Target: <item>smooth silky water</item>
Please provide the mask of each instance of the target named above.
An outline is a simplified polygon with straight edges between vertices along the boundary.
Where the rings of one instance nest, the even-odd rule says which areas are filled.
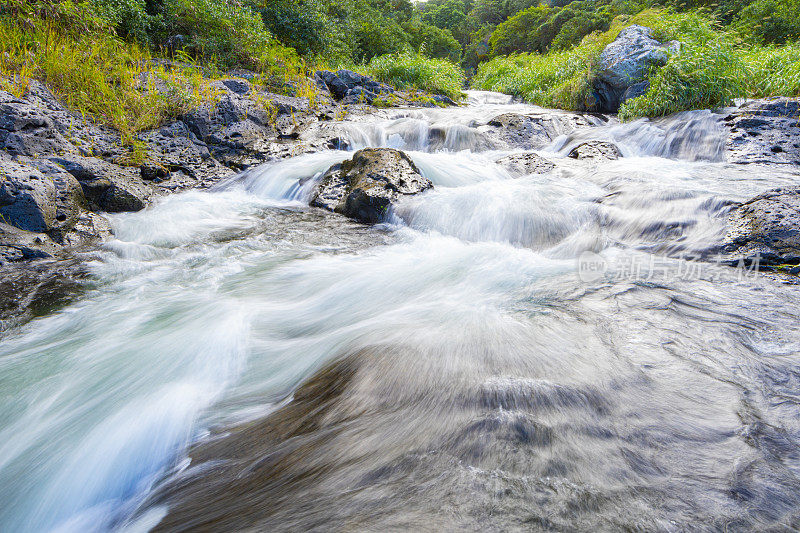
[[[309,154],[257,168],[206,192],[187,192],[165,198],[144,211],[112,216],[115,235],[91,264],[93,287],[77,302],[7,333],[0,346],[0,531],[146,531],[159,525],[162,529],[379,530],[785,530],[800,525],[800,291],[796,286],[713,262],[730,206],[772,187],[797,183],[800,176],[786,169],[722,164],[720,116],[703,110],[656,121],[597,123],[556,139],[538,152],[558,164],[547,174],[514,177],[494,162],[509,153],[482,136],[480,125],[501,112],[545,112],[495,94],[470,92],[470,106],[443,110],[386,111],[332,126],[352,149],[383,145],[406,150],[436,189],[400,203],[383,226],[368,227],[307,206],[315,182],[328,167],[353,155],[343,150]],[[347,375],[325,390],[324,409],[309,408],[304,429],[279,438],[275,410],[285,409],[298,385],[315,375],[328,376],[335,361],[346,362]],[[615,141],[625,157],[593,166],[565,157],[571,147],[590,138]],[[604,276],[579,275],[578,264],[588,256],[606,268]]]

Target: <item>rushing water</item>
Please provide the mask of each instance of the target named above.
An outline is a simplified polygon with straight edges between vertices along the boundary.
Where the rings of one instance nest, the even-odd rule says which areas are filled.
[[[306,206],[316,177],[351,153],[332,151],[301,156],[254,170],[212,191],[175,194],[144,211],[111,217],[116,236],[91,265],[96,283],[78,302],[8,333],[0,349],[0,531],[146,531],[160,522],[165,529],[358,530],[787,530],[800,526],[800,292],[796,286],[713,263],[731,204],[800,177],[788,170],[722,164],[723,135],[716,114],[695,111],[660,121],[600,122],[559,137],[537,152],[558,163],[551,173],[514,177],[495,162],[510,152],[493,144],[480,125],[499,113],[534,110],[495,94],[471,93],[468,108],[396,111],[332,126],[351,149],[383,145],[405,149],[436,189],[397,205],[388,224],[369,228]],[[296,387],[335,361],[346,361],[348,376],[327,389],[315,414],[311,397],[306,429],[288,432],[269,414],[285,407]],[[614,140],[625,157],[596,165],[566,158],[569,148],[588,139]],[[586,256],[606,269],[601,277],[576,270]]]

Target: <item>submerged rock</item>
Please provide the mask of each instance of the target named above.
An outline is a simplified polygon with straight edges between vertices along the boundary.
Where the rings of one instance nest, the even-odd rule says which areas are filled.
[[[723,119],[730,129],[725,148],[727,161],[733,163],[771,163],[800,165],[800,99],[778,97],[747,102]]]
[[[544,174],[553,170],[555,166],[552,162],[541,156],[535,153],[530,152],[528,153],[512,154],[497,160],[497,163],[505,168],[512,174],[516,176],[522,176],[532,174]]]
[[[319,183],[311,205],[328,209],[366,223],[375,223],[384,221],[392,204],[402,197],[417,194],[433,187],[432,183],[422,175],[414,163],[405,153],[398,150],[385,148],[359,150],[352,159],[331,167],[324,175]]]
[[[765,192],[751,199],[732,211],[728,220],[727,234],[724,243],[724,249],[730,258],[737,260],[741,259],[748,263],[756,261],[763,265],[787,264],[800,264],[800,187],[782,187]]]
[[[680,52],[680,43],[673,41],[663,44],[652,37],[652,29],[637,25],[633,25],[621,31],[616,40],[609,44],[601,53],[598,74],[594,84],[596,102],[593,108],[605,112],[617,112],[624,101],[644,94],[649,87],[645,79],[652,67],[666,65],[670,54]]]
[[[618,147],[614,143],[603,141],[590,141],[579,144],[569,152],[568,157],[575,159],[604,160],[614,160],[619,159],[622,155]]]

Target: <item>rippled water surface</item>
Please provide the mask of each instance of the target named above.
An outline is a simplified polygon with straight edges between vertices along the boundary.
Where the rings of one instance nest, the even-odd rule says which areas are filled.
[[[307,206],[315,181],[329,166],[353,155],[343,150],[310,154],[258,168],[214,190],[173,195],[146,210],[112,217],[116,237],[90,266],[96,283],[78,302],[7,334],[0,348],[0,531],[217,530],[620,530],[671,531],[789,530],[800,527],[800,296],[797,286],[711,262],[722,236],[730,206],[772,187],[797,182],[800,175],[786,168],[725,165],[719,116],[705,111],[622,125],[589,117],[586,125],[536,150],[557,164],[549,173],[515,177],[495,162],[510,152],[493,142],[483,125],[501,112],[545,112],[496,95],[472,92],[468,108],[394,111],[330,126],[350,148],[385,146],[405,149],[436,188],[398,204],[387,224],[370,228]],[[566,158],[570,148],[591,138],[616,142],[624,157],[599,164]],[[607,270],[601,276],[579,275],[577,264],[587,253]]]

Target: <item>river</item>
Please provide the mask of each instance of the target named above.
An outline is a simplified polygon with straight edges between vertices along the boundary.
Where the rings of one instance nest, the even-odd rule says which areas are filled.
[[[491,93],[469,92],[470,105],[451,109],[386,110],[331,126],[352,150],[368,146],[403,148],[436,188],[398,204],[386,224],[368,227],[308,206],[314,178],[353,153],[337,150],[304,155],[256,168],[210,190],[174,194],[139,212],[110,216],[115,235],[90,262],[92,285],[78,301],[5,334],[0,351],[0,531],[138,531],[183,529],[493,531],[579,530],[680,531],[788,530],[800,524],[800,287],[711,260],[722,238],[729,207],[774,186],[798,183],[797,170],[724,164],[721,115],[699,110],[656,121],[590,123],[536,151],[557,164],[547,173],[516,177],[495,162],[510,151],[494,149],[477,127],[498,114],[543,111]],[[615,141],[624,157],[594,165],[566,157],[575,144],[594,139]]]

